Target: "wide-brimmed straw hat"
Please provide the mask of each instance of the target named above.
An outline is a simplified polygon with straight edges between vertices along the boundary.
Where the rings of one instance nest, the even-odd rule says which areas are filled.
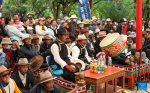
[[[94,16],[93,15],[92,20],[98,19]]]
[[[38,84],[41,84],[48,81],[55,79],[57,77],[53,77],[51,73],[47,70],[48,71],[42,72],[40,74],[40,83]]]
[[[75,14],[73,16],[72,14],[70,18],[78,18]]]
[[[83,40],[87,39],[84,34],[79,34],[77,40],[78,41],[79,40]]]
[[[100,31],[100,29],[96,29],[95,32],[95,33],[99,33]]]
[[[133,35],[128,35],[127,38],[133,38]]]
[[[9,39],[11,38],[3,38],[1,44],[12,44],[11,40]]]
[[[7,69],[4,65],[1,65],[0,68],[0,73],[7,71],[10,71],[11,69],[12,68]]]
[[[75,72],[79,72],[79,67],[74,63],[69,62],[69,63],[66,64],[75,69]]]
[[[38,34],[34,34],[33,36],[32,34],[33,39],[39,39],[39,35]]]
[[[99,32],[99,33],[97,37],[98,38],[102,37],[106,37],[107,36],[105,32],[103,31]]]
[[[30,63],[29,64],[27,58],[20,58],[17,64],[16,65],[16,66],[23,65],[29,65]]]
[[[107,18],[106,21],[108,22],[109,21],[113,21],[109,18]]]
[[[23,39],[19,41],[22,42],[24,39],[29,38],[33,39],[33,37],[31,36],[28,35],[30,34],[24,34],[22,38]]]
[[[43,64],[43,60],[44,60],[42,56],[38,55],[38,56],[33,57],[30,61],[29,69],[33,72],[37,71],[41,66]]]
[[[50,35],[46,35],[41,39],[43,40],[52,39],[48,36]]]
[[[80,23],[84,24],[84,22],[78,21],[77,20],[77,24],[81,24]]]
[[[74,60],[74,62],[72,63],[76,64],[79,69],[79,71],[82,70],[86,69],[85,68],[85,63],[81,60]]]
[[[85,25],[88,24],[86,25],[90,24],[88,19],[86,19],[84,20],[83,21]]]

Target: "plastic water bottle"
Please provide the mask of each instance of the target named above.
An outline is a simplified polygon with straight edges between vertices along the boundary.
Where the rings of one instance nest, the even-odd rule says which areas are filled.
[[[109,57],[108,66],[111,67],[112,67],[112,61],[111,57]]]

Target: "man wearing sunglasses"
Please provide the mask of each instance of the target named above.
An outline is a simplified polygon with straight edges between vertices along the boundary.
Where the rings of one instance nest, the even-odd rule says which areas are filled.
[[[8,69],[3,65],[1,65],[0,68],[0,93],[22,93],[17,86],[14,80],[10,78],[10,70],[12,69]]]
[[[33,75],[33,74],[29,69],[28,71],[29,64],[27,58],[20,58],[18,63],[16,65],[18,69],[14,71],[12,75],[11,76],[12,80],[13,78],[16,83],[18,87],[22,93],[28,93],[29,89],[30,91],[30,85],[32,87],[37,84],[37,83],[34,78]]]

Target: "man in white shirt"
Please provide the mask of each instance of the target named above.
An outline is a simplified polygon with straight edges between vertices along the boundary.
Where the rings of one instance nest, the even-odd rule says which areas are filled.
[[[84,63],[88,64],[92,61],[90,57],[89,58],[88,53],[85,46],[86,46],[86,39],[87,39],[84,34],[79,34],[81,35],[78,35],[77,43],[71,50],[72,54],[72,58],[75,60],[81,59],[80,60],[84,61]]]
[[[69,58],[68,50],[66,44],[64,42],[66,41],[67,35],[70,33],[66,32],[67,31],[63,28],[61,28],[57,30],[57,34],[58,38],[51,47],[50,61],[49,64],[53,69],[54,70],[56,70],[60,72],[56,74],[58,75],[59,74],[61,76],[66,80],[71,81],[75,82],[73,81],[75,81],[75,77],[73,72],[74,70],[74,68],[70,67],[67,63],[71,62],[71,60]]]

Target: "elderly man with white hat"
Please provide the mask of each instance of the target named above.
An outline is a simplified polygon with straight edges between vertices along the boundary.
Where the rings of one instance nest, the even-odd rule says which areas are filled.
[[[24,34],[22,40],[20,41],[24,43],[24,44],[20,49],[18,52],[18,57],[21,58],[27,58],[28,60],[29,63],[31,59],[31,58],[37,55],[36,54],[35,46],[31,44],[31,39],[32,41],[33,37],[28,35],[29,34]]]
[[[29,93],[60,93],[60,87],[58,85],[54,84],[53,78],[54,79],[57,77],[53,77],[51,73],[48,71],[44,71],[46,72],[41,72],[40,75],[40,83],[32,88],[30,89]]]
[[[112,32],[110,30],[116,31],[115,30],[115,28],[114,30],[112,23],[111,25],[112,20],[109,18],[107,18],[106,22],[107,22],[106,26],[103,28],[107,30],[107,33]]]
[[[71,41],[75,41],[75,36],[77,33],[77,18],[79,18],[75,15],[73,15],[69,18],[71,18],[71,23],[69,28],[70,36]]]
[[[1,65],[0,68],[0,93],[22,93],[19,89],[17,85],[16,86],[16,82],[12,79],[10,77],[10,70],[12,69],[8,69],[3,65]]]
[[[88,64],[92,61],[90,57],[88,55],[87,49],[85,48],[86,46],[87,41],[86,43],[87,39],[84,34],[79,34],[81,35],[78,35],[77,43],[71,50],[72,54],[72,58],[75,60],[81,59],[80,60],[84,61],[84,63]]]
[[[30,85],[32,87],[36,85],[37,83],[34,78],[33,75],[33,74],[29,69],[28,71],[29,65],[27,58],[20,58],[18,63],[16,65],[18,69],[14,71],[12,75],[11,76],[11,77],[16,83],[18,87],[22,93],[27,93],[30,89]]]

